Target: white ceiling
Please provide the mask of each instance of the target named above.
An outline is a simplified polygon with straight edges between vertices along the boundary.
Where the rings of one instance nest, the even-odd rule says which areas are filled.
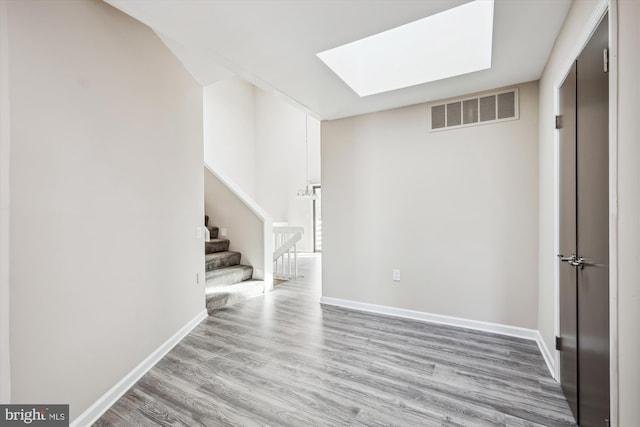
[[[284,95],[300,107],[322,120],[339,118],[461,95],[534,80],[540,77],[556,37],[572,0],[495,0],[493,48],[493,61],[491,69],[361,98],[327,67],[315,54],[405,24],[465,3],[470,0],[155,0],[104,0],[152,28],[184,64],[201,84],[206,85],[237,75],[265,90]]]

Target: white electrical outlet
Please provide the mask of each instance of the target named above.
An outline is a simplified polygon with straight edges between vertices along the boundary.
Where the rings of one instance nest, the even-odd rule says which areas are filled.
[[[227,237],[227,229],[225,228],[220,228],[219,230],[221,238],[222,237]]]
[[[400,281],[400,270],[398,269],[393,269],[392,271],[392,275],[393,281]]]

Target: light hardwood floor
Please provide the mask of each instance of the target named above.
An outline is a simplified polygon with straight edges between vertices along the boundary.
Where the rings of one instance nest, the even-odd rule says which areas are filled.
[[[95,425],[100,426],[293,426],[494,426],[513,427],[574,426],[573,419],[558,384],[550,377],[535,342],[451,327],[387,317],[320,305],[320,261],[318,255],[301,258],[301,272],[305,277],[279,286],[271,293],[219,311],[197,327],[113,406]]]

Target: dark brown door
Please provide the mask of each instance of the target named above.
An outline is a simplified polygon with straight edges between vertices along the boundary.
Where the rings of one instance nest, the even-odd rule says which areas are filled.
[[[559,267],[560,285],[559,297],[560,301],[560,335],[562,339],[562,350],[560,354],[561,374],[561,385],[575,418],[578,419],[578,392],[577,315],[577,269],[569,263],[576,259],[577,247],[577,221],[576,212],[577,202],[576,187],[577,183],[576,162],[576,63],[574,63],[560,89],[559,94],[560,116],[561,125],[559,129],[559,159],[560,163],[559,186],[560,229],[559,242],[560,256],[563,257]]]
[[[577,61],[577,256],[584,261],[577,267],[578,281],[578,369],[579,423],[580,427],[605,426],[605,420],[609,419],[609,270],[609,249],[608,216],[609,209],[608,142],[608,76],[604,68],[604,52],[608,47],[608,21],[606,15]]]
[[[560,247],[563,261],[560,265],[560,331],[562,339],[561,364],[561,384],[580,427],[606,426],[609,418],[609,348],[608,211],[608,75],[605,69],[605,51],[608,47],[608,21],[606,15],[569,73],[560,90],[561,125],[560,137]]]

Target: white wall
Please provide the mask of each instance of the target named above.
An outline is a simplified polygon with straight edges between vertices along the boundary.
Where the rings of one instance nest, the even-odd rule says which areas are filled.
[[[69,403],[73,420],[176,332],[204,311],[204,284],[196,284],[196,275],[204,273],[203,244],[194,231],[203,221],[202,125],[202,89],[150,29],[101,1],[17,1],[8,3],[11,110],[11,212],[10,245],[12,400],[16,403]]]
[[[308,178],[311,183],[320,183],[320,122],[312,117],[307,117],[305,113],[279,98],[256,87],[255,94],[255,120],[256,154],[256,194],[257,201],[268,211],[275,221],[286,221],[292,226],[301,226],[305,228],[303,238],[299,245],[299,251],[313,251],[313,235],[312,230],[313,214],[311,201],[295,199],[299,189],[303,189],[306,183],[306,157],[308,156],[309,171]],[[308,120],[308,155],[306,151],[305,124]]]
[[[537,310],[537,154],[538,84],[534,82],[520,85],[520,120],[432,133],[428,129],[429,107],[425,104],[322,123],[323,235],[323,296],[535,329]],[[391,270],[401,269],[401,283],[392,282]]]
[[[640,425],[640,369],[638,362],[640,358],[640,164],[640,30],[638,24],[640,20],[640,3],[636,0],[619,0],[618,5],[619,26],[618,45],[618,85],[618,194],[619,198],[618,215],[618,291],[619,303],[618,307],[619,335],[619,399],[620,417],[618,425],[622,427],[627,426]]]
[[[218,82],[204,88],[203,103],[204,127],[204,162],[213,169],[222,173],[242,188],[250,196],[255,197],[256,177],[255,171],[256,165],[254,126],[254,86],[238,77]]]

